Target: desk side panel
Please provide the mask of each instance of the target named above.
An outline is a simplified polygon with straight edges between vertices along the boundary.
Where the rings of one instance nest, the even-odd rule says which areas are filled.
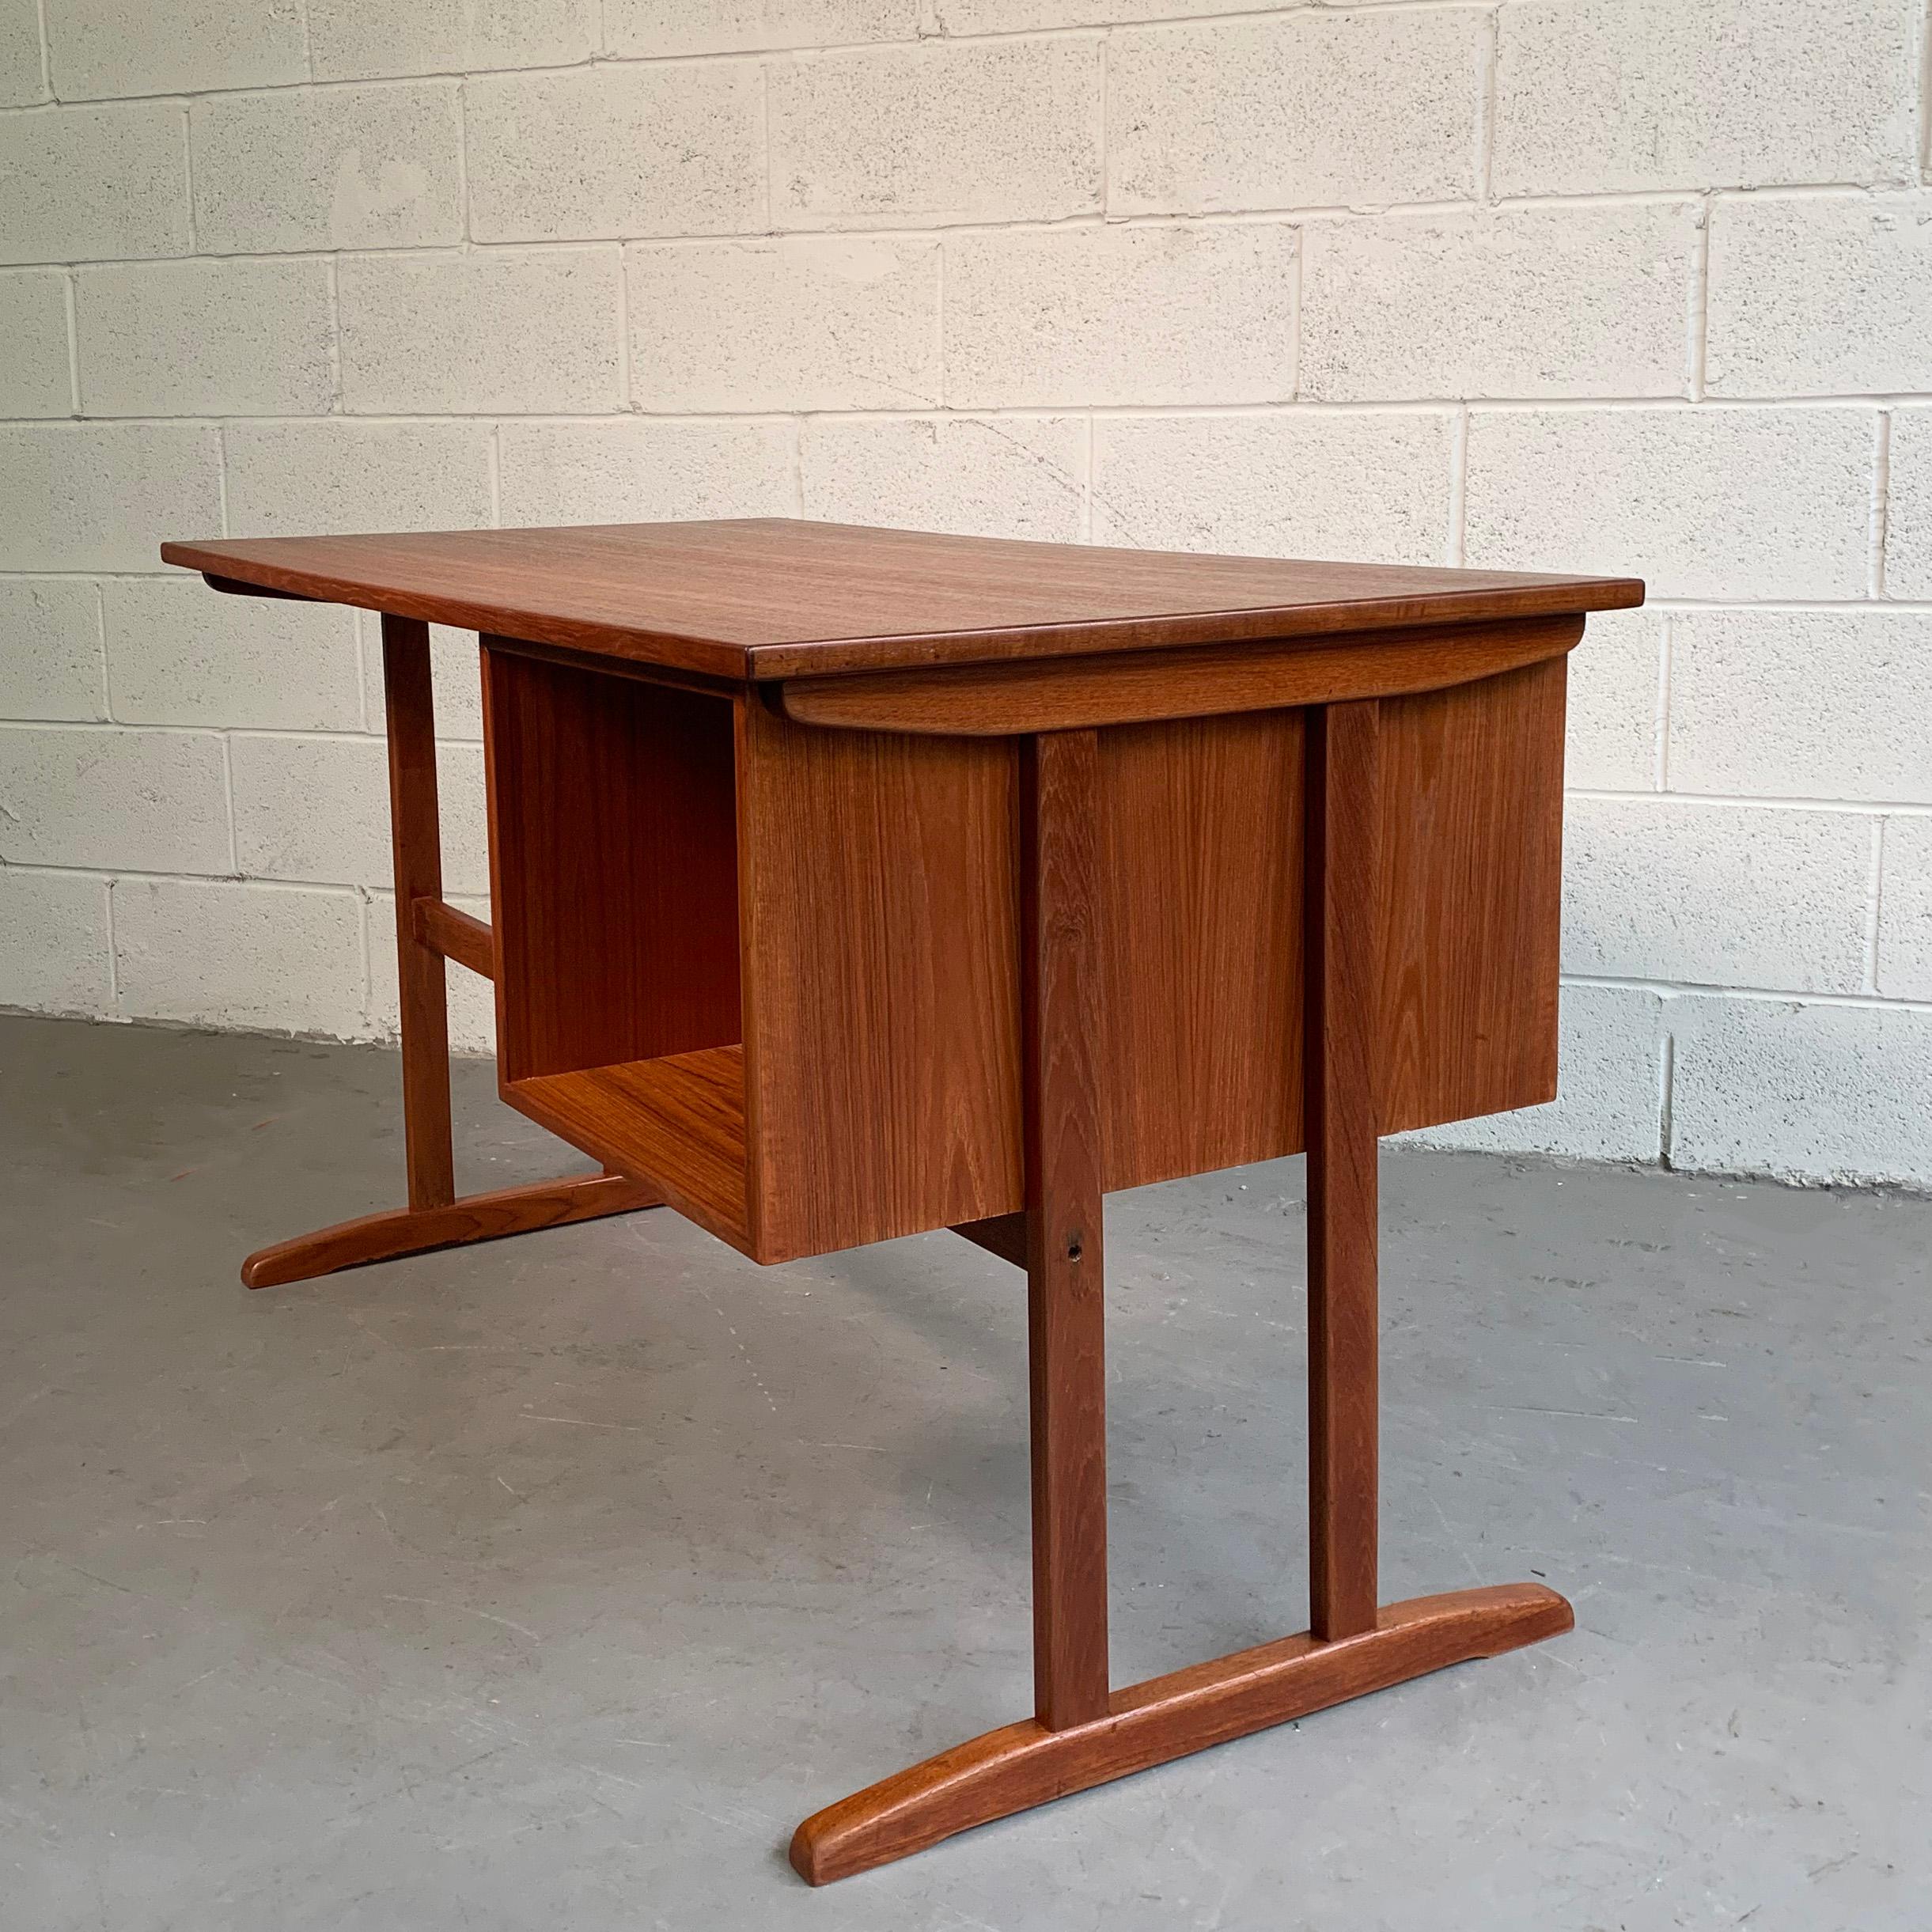
[[[1498,677],[1384,703],[1380,1072],[1384,1134],[1470,1118],[1550,1100],[1556,1093],[1566,660],[1562,657]]]
[[[746,1101],[753,1252],[771,1261],[1016,1211],[1024,1203],[1018,1059],[1015,741],[831,729],[796,724],[751,698],[739,714],[739,813],[746,999]],[[1118,727],[1101,733],[1097,900],[1104,1184],[1110,1191],[1298,1152],[1303,1147],[1301,1013],[1306,711],[1292,710]],[[1382,701],[1384,833],[1377,978],[1360,995],[1377,1003],[1383,1132],[1532,1104],[1555,1091],[1564,669],[1560,659],[1449,690]]]
[[[1117,729],[1102,733],[1104,821],[1100,888],[1106,1185],[1113,1190],[1301,1152],[1306,711],[1296,710]],[[1560,656],[1521,670],[1381,703],[1383,818],[1377,984],[1362,991],[1377,1002],[1381,1131],[1390,1133],[1534,1104],[1553,1097],[1556,1083],[1565,661]]]
[[[1101,733],[1100,944],[1106,1187],[1114,1190],[1273,1157],[1301,1146],[1301,932],[1305,712],[1287,710],[1117,728]]]
[[[1014,743],[818,729],[789,722],[752,697],[740,707],[738,780],[745,985],[747,1128],[755,1255],[770,1262],[1012,1211],[1023,1201],[1017,994],[1018,933],[1014,839],[1017,765]]]

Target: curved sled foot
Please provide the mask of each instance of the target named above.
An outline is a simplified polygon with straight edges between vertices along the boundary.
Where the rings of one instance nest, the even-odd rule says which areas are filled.
[[[641,1183],[617,1174],[576,1176],[469,1196],[441,1207],[391,1210],[351,1220],[265,1248],[248,1256],[241,1270],[241,1281],[250,1290],[282,1285],[375,1262],[662,1205],[662,1197]]]
[[[820,1885],[899,1858],[970,1828],[1461,1661],[1500,1654],[1570,1630],[1574,1613],[1563,1597],[1536,1584],[1521,1583],[1418,1598],[1380,1608],[1374,1630],[1324,1643],[1300,1634],[1170,1673],[1112,1694],[1106,1717],[1057,1732],[1031,1718],[983,1735],[881,1782],[816,1813],[798,1827],[790,1850],[792,1865],[808,1882]]]

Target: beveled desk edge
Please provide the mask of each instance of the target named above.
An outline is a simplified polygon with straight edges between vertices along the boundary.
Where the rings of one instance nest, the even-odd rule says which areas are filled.
[[[748,684],[789,679],[1294,638],[1310,642],[1400,630],[1631,608],[1644,601],[1644,584],[1632,578],[1470,571],[1441,573],[1490,580],[1459,589],[1237,605],[1125,617],[1113,616],[758,642],[559,614],[504,597],[488,598],[409,587],[407,568],[358,574],[305,565],[302,546],[363,540],[289,538],[169,541],[160,549],[163,561],[199,571],[217,591],[328,602],[588,653],[608,663],[624,661]],[[1145,551],[1119,553],[1140,559],[1287,566],[1310,560],[1207,557],[1196,553]],[[1012,542],[1015,550],[1110,555],[1098,547]],[[472,532],[425,534],[455,539],[515,533]],[[756,519],[746,523],[794,525],[810,520]],[[1336,565],[1335,568],[1373,575],[1372,566]]]

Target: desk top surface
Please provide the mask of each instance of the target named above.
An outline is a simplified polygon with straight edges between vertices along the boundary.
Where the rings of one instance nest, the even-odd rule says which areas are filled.
[[[164,560],[201,571],[220,586],[336,602],[731,680],[763,680],[1299,636],[1333,637],[1401,627],[1579,613],[1641,604],[1642,584],[1626,579],[1228,557],[964,537],[793,520],[761,519],[417,534],[271,538],[165,544]]]

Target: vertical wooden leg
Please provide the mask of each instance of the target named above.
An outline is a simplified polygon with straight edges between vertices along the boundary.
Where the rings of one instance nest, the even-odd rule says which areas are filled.
[[[1374,1047],[1380,803],[1378,706],[1373,699],[1311,709],[1309,729],[1305,966],[1305,1116],[1307,1150],[1311,1633],[1318,1642],[1343,1639],[1376,1628],[1378,1591],[1377,1094]]]
[[[1095,957],[1098,791],[1098,735],[1089,730],[1036,736],[1022,750],[1021,815],[1023,1080],[1026,1169],[1036,1700],[1039,1722],[1054,1731],[1089,1722],[1106,1714],[1108,1694],[1102,1215],[1097,1067],[1097,972]]]
[[[422,622],[385,614],[382,627],[396,923],[408,1200],[411,1210],[448,1207],[455,1199],[445,962],[442,956],[416,937],[412,907],[419,898],[440,900],[442,888],[434,716],[427,625]]]
[[[428,631],[426,623],[385,614],[382,623],[397,942],[408,1207],[347,1221],[256,1250],[243,1263],[242,1282],[252,1290],[307,1279],[348,1267],[659,1206],[663,1198],[650,1186],[610,1170],[458,1198],[455,1196],[445,957],[491,978],[497,970],[492,930],[442,902],[440,830]]]

